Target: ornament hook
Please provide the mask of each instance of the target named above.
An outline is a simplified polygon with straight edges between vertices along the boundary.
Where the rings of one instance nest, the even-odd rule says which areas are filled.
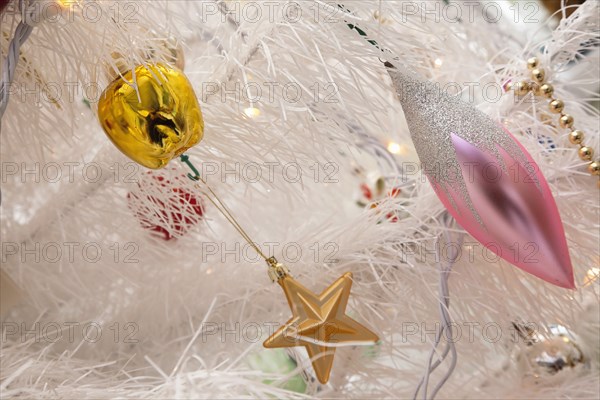
[[[191,173],[187,173],[188,178],[195,181],[199,181],[200,180],[200,176],[199,172],[189,159],[189,158],[190,157],[185,154],[180,155],[180,160],[184,163],[191,169],[194,174],[193,176]]]

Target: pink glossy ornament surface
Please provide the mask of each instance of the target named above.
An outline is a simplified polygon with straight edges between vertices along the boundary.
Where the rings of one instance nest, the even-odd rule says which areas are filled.
[[[498,162],[495,156],[479,149],[457,135],[452,134],[452,140],[460,166],[462,178],[466,184],[469,197],[481,221],[476,218],[468,204],[464,202],[459,194],[448,190],[441,190],[435,182],[431,180],[437,195],[460,225],[491,251],[523,270],[558,286],[566,288],[574,288],[573,273],[565,237],[557,207],[548,185],[535,162],[525,150],[529,164],[525,166],[513,158],[503,148],[497,147],[504,165]]]

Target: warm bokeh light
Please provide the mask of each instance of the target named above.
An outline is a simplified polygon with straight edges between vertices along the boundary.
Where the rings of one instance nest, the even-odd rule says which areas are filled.
[[[593,267],[588,270],[585,278],[583,283],[585,287],[586,286],[589,285],[597,281],[600,276],[600,268],[594,267]]]
[[[388,151],[393,154],[400,154],[402,151],[402,146],[399,144],[394,142],[390,142],[389,144],[388,142],[387,149]]]
[[[248,117],[251,118],[255,118],[259,116],[260,116],[261,113],[260,110],[254,107],[249,107],[244,110],[244,114]]]
[[[79,1],[77,0],[56,0],[57,4],[63,8],[69,8],[74,5]]]

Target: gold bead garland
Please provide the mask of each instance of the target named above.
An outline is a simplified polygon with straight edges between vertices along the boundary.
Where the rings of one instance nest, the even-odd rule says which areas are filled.
[[[600,176],[600,160],[594,160],[594,150],[590,147],[584,144],[585,136],[583,132],[574,128],[574,119],[571,115],[564,113],[564,109],[565,105],[563,101],[554,97],[554,88],[550,83],[545,82],[546,76],[545,70],[541,68],[539,60],[535,57],[527,59],[527,67],[531,72],[532,82],[524,81],[515,82],[509,86],[509,90],[513,90],[517,95],[522,96],[530,92],[537,96],[544,97],[550,100],[549,105],[549,111],[554,114],[559,114],[558,122],[561,128],[570,129],[569,140],[571,143],[580,147],[578,153],[581,160],[588,162],[588,170],[591,175],[596,176]],[[600,188],[600,179],[598,184]]]

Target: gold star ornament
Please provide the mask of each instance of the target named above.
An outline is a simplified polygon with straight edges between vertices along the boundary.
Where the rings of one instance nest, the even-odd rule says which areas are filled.
[[[293,279],[282,264],[272,265],[270,276],[279,283],[285,294],[293,315],[285,325],[280,328],[263,343],[265,348],[275,348],[303,346],[306,348],[318,380],[324,384],[328,382],[334,358],[335,349],[342,343],[351,344],[367,344],[379,341],[378,336],[367,328],[345,314],[352,283],[352,274],[347,272],[319,295],[312,292]]]

